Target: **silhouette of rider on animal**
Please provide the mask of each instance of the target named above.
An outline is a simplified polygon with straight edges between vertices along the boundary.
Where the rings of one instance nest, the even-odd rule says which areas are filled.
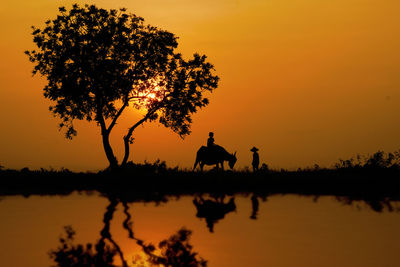
[[[194,171],[199,163],[202,171],[204,165],[216,165],[217,170],[220,166],[222,170],[225,169],[223,165],[224,161],[228,161],[230,167],[232,170],[237,160],[236,156],[236,152],[233,154],[227,152],[223,147],[218,145],[214,143],[214,133],[209,131],[209,137],[207,141],[207,146],[201,146],[199,150],[197,151],[196,158],[193,169]]]

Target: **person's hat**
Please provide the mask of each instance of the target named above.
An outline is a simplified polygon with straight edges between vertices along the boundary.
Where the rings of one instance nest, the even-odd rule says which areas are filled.
[[[210,137],[211,135],[215,135],[214,134],[213,132],[209,132]]]
[[[258,148],[254,147],[249,151],[255,152],[259,150]]]

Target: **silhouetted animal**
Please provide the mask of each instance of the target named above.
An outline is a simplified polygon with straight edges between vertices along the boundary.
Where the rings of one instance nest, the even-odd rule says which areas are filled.
[[[220,164],[223,171],[224,167],[223,165],[224,161],[228,161],[230,167],[232,170],[237,160],[236,156],[236,152],[233,154],[228,153],[224,148],[218,145],[215,145],[211,147],[202,146],[197,152],[196,159],[193,170],[197,167],[197,164],[199,164],[202,171],[203,171],[204,164],[205,165],[213,165],[215,164],[218,170],[219,164]]]
[[[223,219],[227,213],[231,212],[236,210],[236,206],[234,202],[234,198],[233,197],[226,203],[223,202],[223,198],[220,200],[204,200],[202,197],[193,199],[194,206],[195,204],[197,211],[196,217],[201,218],[205,218],[206,220],[207,226],[210,232],[214,232],[213,231],[214,224],[218,222],[218,220]]]

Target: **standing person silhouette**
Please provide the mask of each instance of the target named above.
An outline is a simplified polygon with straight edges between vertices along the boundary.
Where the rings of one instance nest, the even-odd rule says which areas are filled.
[[[207,147],[210,148],[214,146],[215,145],[214,142],[214,134],[213,132],[209,132],[209,137],[207,141]]]
[[[259,153],[258,155],[257,151],[260,150],[255,147],[253,147],[250,151],[254,152],[253,153],[253,158],[252,162],[253,170],[254,172],[258,171],[259,167]]]

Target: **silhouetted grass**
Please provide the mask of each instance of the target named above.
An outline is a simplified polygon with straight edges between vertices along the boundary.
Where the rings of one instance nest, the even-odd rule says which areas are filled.
[[[321,168],[316,165],[311,168],[299,169],[295,171],[282,170],[269,170],[265,165],[257,174],[247,170],[231,171],[221,171],[213,170],[205,172],[182,170],[175,168],[168,168],[164,162],[158,161],[154,163],[137,164],[129,163],[126,168],[111,172],[107,170],[96,173],[86,172],[72,172],[66,169],[58,170],[30,170],[26,168],[19,170],[0,169],[0,196],[15,195],[67,195],[74,191],[97,191],[108,197],[112,196],[127,201],[163,201],[168,196],[175,196],[201,194],[256,194],[260,196],[266,196],[274,194],[293,194],[319,196],[336,196],[340,198],[349,198],[345,201],[361,199],[368,200],[396,201],[400,199],[400,174],[399,153],[393,153],[386,154],[380,151],[368,157],[345,160],[341,160],[332,168]]]

